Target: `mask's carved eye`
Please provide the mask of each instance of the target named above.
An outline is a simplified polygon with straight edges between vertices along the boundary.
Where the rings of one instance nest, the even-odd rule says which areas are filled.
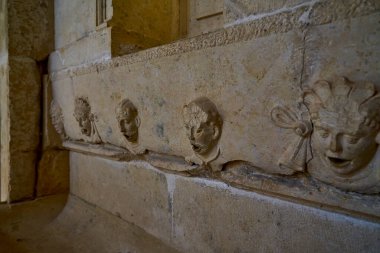
[[[349,144],[354,144],[358,143],[358,142],[360,139],[361,138],[357,136],[347,135],[346,134],[346,139]]]
[[[203,128],[198,128],[196,131],[197,134],[201,134],[203,132]]]
[[[323,138],[325,138],[329,137],[329,132],[327,130],[320,128],[318,128],[317,131],[319,135]]]

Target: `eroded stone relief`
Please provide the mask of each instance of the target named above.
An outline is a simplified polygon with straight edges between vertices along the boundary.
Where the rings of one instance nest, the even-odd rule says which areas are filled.
[[[211,162],[217,159],[220,153],[220,149],[218,145],[222,130],[223,121],[215,105],[206,97],[201,97],[194,100],[187,105],[184,106],[183,111],[183,119],[187,136],[194,152],[192,156],[186,157],[186,161],[193,163],[207,165]]]
[[[84,138],[84,141],[90,143],[101,143],[102,141],[98,133],[97,126],[96,128],[95,121],[95,116],[91,111],[91,107],[86,97],[78,97],[75,99],[75,103],[74,116],[79,125],[82,134]]]
[[[293,144],[292,142],[289,146],[279,159],[278,164],[285,174],[292,174],[295,172],[305,171],[307,162],[312,158],[310,147],[310,141],[309,137],[312,130],[312,126],[309,120],[305,119],[305,111],[301,103],[297,109],[297,110],[292,109],[286,106],[277,106],[271,110],[271,115],[272,121],[278,126],[282,128],[289,129],[293,129],[295,134],[297,135]]]
[[[342,77],[331,82],[323,80],[317,81],[309,90],[305,91],[303,96],[304,102],[309,110],[314,130],[311,136],[311,144],[313,152],[313,157],[308,166],[308,170],[312,176],[322,181],[346,190],[370,193],[378,192],[380,188],[379,183],[380,179],[379,156],[377,152],[380,141],[380,97],[375,88],[374,84],[367,82],[352,82]]]
[[[61,107],[57,104],[55,100],[52,100],[50,107],[50,114],[52,121],[52,123],[55,129],[60,136],[62,140],[64,140],[68,139],[68,136],[66,134],[64,127],[64,121],[62,112]]]
[[[118,122],[119,128],[121,132],[125,138],[128,148],[132,153],[141,154],[145,152],[145,149],[139,146],[138,142],[139,136],[139,132],[138,130],[141,122],[138,116],[138,111],[134,104],[128,99],[123,99],[118,105],[116,109],[116,115]]]

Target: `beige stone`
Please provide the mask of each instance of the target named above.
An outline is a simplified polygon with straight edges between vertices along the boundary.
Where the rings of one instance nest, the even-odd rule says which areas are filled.
[[[9,38],[9,53],[13,56],[18,56],[29,57],[37,61],[45,60],[49,54],[54,48],[54,0],[34,0],[26,2],[11,0],[8,5]]]
[[[11,151],[36,151],[39,144],[40,119],[41,113],[40,102],[39,102],[42,97],[41,90],[41,79],[36,62],[29,58],[11,57],[10,60],[9,88],[11,130],[10,128],[11,146]]]
[[[64,150],[46,150],[42,155],[41,159],[38,165],[38,179],[36,193],[37,196],[43,196],[56,194],[67,193],[69,190],[69,152]]]
[[[376,13],[371,15],[360,17],[350,20],[340,21],[333,24],[329,24],[317,26],[310,28],[306,35],[305,64],[303,86],[309,88],[312,84],[321,79],[327,80],[339,76],[344,76],[353,81],[369,81],[374,83],[377,89],[380,89],[380,78],[378,74],[380,71],[380,66],[379,62],[380,56],[380,43],[379,24],[380,14]]]
[[[295,6],[301,5],[301,4],[313,2],[310,0],[259,0],[255,1],[245,0],[224,0],[225,8],[225,22],[230,23],[234,22],[240,19],[246,18],[252,15],[263,15],[264,13],[279,12],[283,12],[288,10]]]
[[[321,183],[307,175],[299,175],[295,177],[285,177],[277,175],[269,175],[264,173],[259,169],[240,162],[231,162],[225,166],[220,175],[220,179],[232,186],[260,192],[279,198],[289,199],[289,200],[318,207],[323,207],[339,212],[349,214],[353,212],[359,217],[366,217],[379,218],[380,208],[380,200],[379,196],[367,195],[343,191],[329,185]]]
[[[54,9],[55,27],[55,49],[57,50],[62,48],[86,36],[91,32],[95,31],[96,27],[96,1],[85,2],[81,1],[73,1],[69,2],[65,1],[55,1]],[[78,24],[73,26],[73,23]]]
[[[173,244],[184,252],[276,252],[303,252],[307,251],[314,252],[376,252],[379,246],[380,227],[378,223],[373,223],[296,204],[250,192],[235,189],[222,183],[200,179],[182,178],[176,178],[173,200],[174,237]]]
[[[80,128],[73,115],[73,108],[75,97],[87,97],[92,111],[98,119],[95,123],[102,141],[116,146],[128,148],[124,142],[124,138],[120,130],[114,110],[127,93],[130,100],[139,110],[139,116],[141,120],[139,144],[148,150],[165,154],[186,157],[193,154],[182,119],[183,106],[200,96],[205,96],[214,103],[224,122],[219,142],[220,156],[214,163],[216,168],[229,160],[243,160],[248,161],[270,172],[289,174],[293,171],[284,171],[278,167],[276,156],[286,148],[294,137],[292,132],[280,131],[271,121],[270,112],[275,105],[288,102],[295,104],[300,95],[299,82],[302,60],[302,39],[297,33],[291,32],[286,34],[266,37],[224,46],[194,51],[183,56],[179,55],[154,59],[144,63],[125,64],[96,72],[89,69],[89,72],[61,79],[53,80],[53,95],[62,109],[66,132],[73,141],[83,139]],[[176,71],[187,73],[186,75],[174,76],[170,74]],[[112,80],[112,86],[104,85],[103,80]],[[284,141],[281,143],[276,142],[280,137]],[[173,83],[178,88],[172,89]],[[272,149],[271,154],[266,151]]]
[[[222,28],[224,23],[223,13],[224,5],[223,0],[212,0],[208,1],[196,0],[189,0],[188,3],[189,7],[188,8],[189,13],[188,16],[188,37],[193,37],[202,34],[211,32],[218,29]]]
[[[9,175],[8,189],[6,189],[7,195],[8,195],[6,200],[10,202],[21,201],[21,200],[30,199],[34,197],[35,184],[36,176],[36,171],[37,157],[36,152],[32,151],[14,151],[10,152]]]
[[[12,201],[33,197],[34,193],[35,176],[38,149],[40,142],[39,134],[40,128],[39,122],[41,114],[40,108],[41,90],[41,81],[38,69],[36,63],[29,58],[11,57],[10,60],[9,86],[9,101],[9,105],[10,125],[9,130],[2,129],[2,135],[9,135],[8,147],[2,151],[2,155],[8,160],[2,161],[2,166],[9,169],[9,184],[5,191],[9,193],[7,200]]]
[[[110,212],[115,215],[144,229],[144,230],[158,238],[167,240],[170,236],[171,226],[171,205],[168,198],[167,191],[168,184],[165,176],[152,168],[149,164],[140,161],[125,163],[107,160],[100,158],[71,152],[70,157],[70,189],[71,193]]]
[[[198,0],[194,0],[189,2],[195,2],[195,15],[197,20],[204,18],[208,16],[221,14],[223,12],[224,4],[223,0],[216,0],[204,1]]]
[[[106,60],[111,58],[111,28],[105,28],[96,31],[88,36],[80,39],[74,43],[67,45],[62,47],[50,54],[49,63],[49,71],[57,71],[74,66],[82,64],[87,64],[91,62],[102,61]]]

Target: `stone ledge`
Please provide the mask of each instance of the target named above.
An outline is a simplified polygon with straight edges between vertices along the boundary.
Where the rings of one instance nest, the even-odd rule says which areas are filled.
[[[363,2],[354,9],[356,1],[350,0],[352,8],[345,8],[345,3],[338,1],[312,1],[313,6],[302,5],[298,8],[280,13],[270,16],[266,16],[258,19],[250,20],[206,34],[201,35],[193,38],[185,39],[176,42],[130,54],[100,63],[87,64],[73,67],[55,72],[50,74],[53,81],[57,80],[70,76],[84,75],[89,73],[102,71],[117,67],[164,57],[181,54],[208,48],[221,46],[243,41],[247,41],[277,33],[284,33],[296,29],[306,29],[307,27],[320,25],[346,19],[369,15],[380,10],[380,5],[374,0],[369,1],[368,5]],[[329,11],[334,8],[337,9],[336,13]]]
[[[203,178],[190,178],[161,172],[144,162],[118,162],[71,152],[71,192],[75,195],[138,226],[164,241],[173,245],[182,252],[250,252],[254,249],[266,252],[280,249],[284,252],[302,252],[306,251],[321,252],[376,252],[380,244],[380,223],[368,221],[287,201],[253,192],[237,189],[221,182]]]

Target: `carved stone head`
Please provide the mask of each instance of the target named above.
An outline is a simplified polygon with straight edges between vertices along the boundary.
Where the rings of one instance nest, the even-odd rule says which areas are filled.
[[[138,112],[136,108],[130,100],[126,99],[123,99],[119,104],[116,109],[117,120],[118,120],[120,130],[124,136],[129,142],[136,143],[138,140],[138,129],[140,125],[140,120],[138,116]]]
[[[91,112],[91,108],[87,99],[87,98],[83,97],[79,97],[75,99],[75,103],[74,116],[77,121],[78,121],[80,129],[81,129],[81,133],[89,137],[90,137],[93,131],[92,132],[92,127],[93,115]]]
[[[190,141],[193,151],[197,154],[203,155],[207,155],[215,146],[220,138],[222,127],[223,122],[221,117],[218,112],[215,105],[206,97],[201,97],[196,99],[184,107],[183,114],[184,123],[186,128],[187,135]]]
[[[312,88],[304,93],[304,101],[310,112],[314,129],[311,140],[313,155],[320,163],[320,170],[329,170],[330,174],[339,177],[349,177],[361,171],[372,159],[380,142],[380,95],[376,93],[375,86],[371,83],[353,83],[345,78],[341,78],[330,83],[323,80],[316,82]]]

